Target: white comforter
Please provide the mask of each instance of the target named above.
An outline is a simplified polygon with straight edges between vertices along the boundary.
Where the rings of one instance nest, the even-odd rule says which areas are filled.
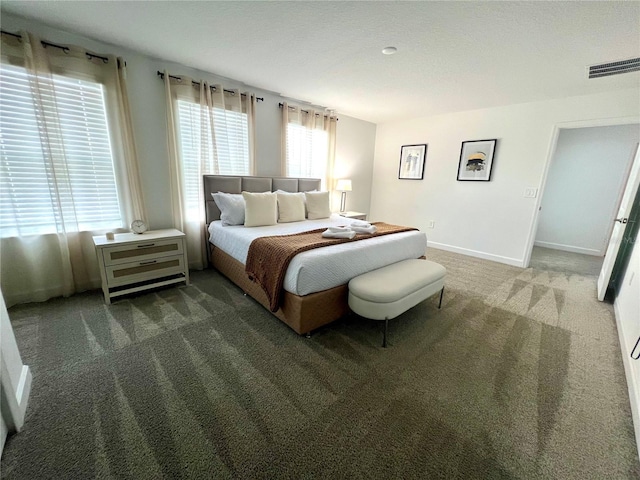
[[[402,260],[419,257],[425,254],[426,246],[426,234],[418,231],[412,231],[380,236],[375,238],[314,249],[296,255],[292,260],[287,270],[284,281],[284,289],[289,292],[301,296],[335,287],[346,283],[352,278],[361,274]],[[211,222],[209,229],[210,242],[245,265],[250,244],[256,238],[263,236],[290,234],[332,226],[349,225],[351,221],[334,213],[329,219],[310,220],[260,227],[222,226],[220,221]]]

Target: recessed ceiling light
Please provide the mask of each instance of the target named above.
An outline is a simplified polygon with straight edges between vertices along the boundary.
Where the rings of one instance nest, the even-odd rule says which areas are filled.
[[[397,52],[397,48],[392,46],[390,46],[382,49],[382,53],[386,55],[392,55],[396,53]]]

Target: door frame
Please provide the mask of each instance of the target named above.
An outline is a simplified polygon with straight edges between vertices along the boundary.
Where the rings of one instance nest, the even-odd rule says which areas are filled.
[[[613,233],[615,223],[615,219],[617,218],[622,201],[626,186],[627,186],[628,180],[633,168],[638,150],[640,150],[640,141],[633,150],[631,154],[631,158],[628,164],[627,170],[625,173],[625,183],[619,192],[618,197],[616,203],[616,208],[610,220],[609,228],[606,236],[607,240],[603,247],[603,251],[602,256],[606,254],[611,237]]]
[[[530,225],[528,239],[522,266],[527,269],[529,266],[539,223],[540,212],[542,201],[546,187],[551,164],[556,152],[559,135],[561,130],[566,130],[582,128],[599,127],[636,124],[640,126],[640,116],[628,116],[622,117],[565,122],[560,122],[554,125],[547,153],[547,156],[535,206],[534,214]],[[623,189],[626,182],[623,182]]]

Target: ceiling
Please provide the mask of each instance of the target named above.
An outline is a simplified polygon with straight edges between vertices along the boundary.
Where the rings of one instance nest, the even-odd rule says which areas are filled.
[[[640,87],[640,72],[587,80],[586,65],[640,56],[640,2],[363,2],[276,2],[238,2],[28,1],[2,0],[3,11],[34,19],[59,28],[243,82],[249,85],[336,110],[336,112],[377,123],[443,113]],[[397,46],[399,52],[388,57],[380,52],[385,46]]]

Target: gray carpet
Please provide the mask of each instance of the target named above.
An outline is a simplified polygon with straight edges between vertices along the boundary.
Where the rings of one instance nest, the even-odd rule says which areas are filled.
[[[343,319],[315,333],[310,340],[299,336],[214,271],[194,272],[192,286],[165,289],[105,305],[98,291],[9,310],[24,361],[33,368],[34,383],[24,431],[8,440],[2,460],[2,479],[168,478],[548,478],[563,479],[638,478],[640,472],[628,398],[612,306],[595,301],[595,277],[530,268],[522,269],[431,249],[426,256],[448,267],[447,287],[442,310],[437,310],[437,295],[390,323],[390,348],[381,349],[381,324],[356,317]]]
[[[530,262],[530,267],[542,270],[549,270],[557,272],[574,273],[589,276],[598,276],[602,267],[604,256],[598,256],[582,254],[535,246],[534,246]]]

